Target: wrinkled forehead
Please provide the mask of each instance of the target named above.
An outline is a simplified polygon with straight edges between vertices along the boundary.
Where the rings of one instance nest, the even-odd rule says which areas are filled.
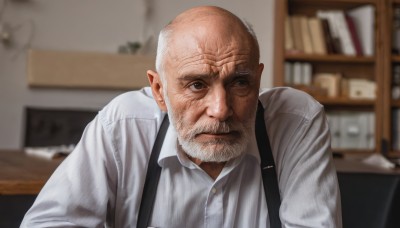
[[[186,58],[198,54],[209,54],[214,55],[215,58],[222,58],[228,53],[233,54],[248,55],[250,61],[258,63],[257,55],[258,51],[255,42],[245,26],[238,20],[227,17],[223,15],[203,15],[201,17],[189,20],[184,20],[171,26],[168,48],[168,56],[173,59]]]

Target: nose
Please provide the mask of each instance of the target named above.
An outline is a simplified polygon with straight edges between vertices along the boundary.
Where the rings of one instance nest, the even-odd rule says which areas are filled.
[[[209,98],[207,110],[207,114],[210,118],[214,118],[222,122],[223,121],[227,120],[233,113],[233,112],[231,105],[231,100],[229,97],[229,95],[225,89],[226,88],[216,88],[211,92],[211,96]]]

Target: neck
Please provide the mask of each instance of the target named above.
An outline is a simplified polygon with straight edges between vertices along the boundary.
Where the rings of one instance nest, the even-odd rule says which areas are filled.
[[[219,175],[224,167],[226,163],[227,162],[204,162],[196,158],[191,158],[193,157],[188,156],[188,158],[202,169],[214,180],[216,180]]]

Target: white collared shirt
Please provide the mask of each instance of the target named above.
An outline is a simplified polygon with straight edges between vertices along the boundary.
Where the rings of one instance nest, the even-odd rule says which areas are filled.
[[[34,204],[25,216],[22,227],[69,227],[73,226],[88,227],[136,227],[138,213],[146,171],[148,159],[164,115],[158,108],[151,95],[151,90],[146,88],[139,91],[129,92],[117,97],[104,108],[88,126],[75,150],[58,168],[42,190]],[[340,200],[337,179],[330,152],[330,138],[323,107],[304,93],[288,88],[276,88],[260,92],[260,99],[265,109],[265,121],[275,161],[282,201],[280,215],[283,227],[341,227]],[[177,137],[174,128],[170,125],[161,150],[158,162],[162,169],[150,226],[155,227],[202,227],[206,228],[235,227],[269,227],[268,213],[260,170],[260,160],[255,138],[249,143],[246,154],[227,163],[221,173],[215,181],[177,149]]]

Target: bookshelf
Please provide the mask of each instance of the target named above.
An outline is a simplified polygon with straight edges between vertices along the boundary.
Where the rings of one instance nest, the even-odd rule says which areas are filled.
[[[396,114],[396,112],[400,113],[400,99],[395,99],[392,94],[392,90],[397,86],[395,82],[395,66],[400,67],[400,47],[396,48],[392,45],[396,14],[395,9],[400,10],[400,0],[387,0],[385,6],[387,16],[384,18],[385,22],[383,26],[383,33],[388,34],[385,38],[384,43],[389,45],[383,45],[385,62],[383,74],[385,83],[384,86],[383,102],[384,108],[383,117],[385,121],[383,123],[383,140],[387,145],[388,155],[392,157],[400,157],[400,150],[399,145],[400,137],[399,130],[394,129],[400,129],[400,115]],[[396,17],[400,16],[398,12]],[[397,22],[400,23],[399,18]],[[400,39],[400,35],[397,39]]]
[[[329,97],[312,94],[316,100],[323,104],[327,113],[332,112],[364,112],[373,113],[375,120],[373,126],[374,137],[373,138],[373,148],[332,148],[335,153],[354,155],[352,154],[367,155],[376,152],[380,153],[385,152],[381,147],[391,143],[391,122],[386,120],[391,115],[391,111],[385,111],[385,108],[389,110],[395,107],[400,107],[400,101],[392,101],[390,98],[391,93],[386,91],[390,87],[391,63],[400,63],[400,55],[393,55],[389,54],[391,41],[388,29],[392,26],[389,22],[391,11],[390,7],[394,5],[400,5],[400,0],[283,0],[275,2],[275,33],[274,46],[276,47],[274,51],[274,86],[290,86],[301,90],[304,87],[291,84],[286,82],[286,78],[285,71],[287,63],[304,62],[312,65],[313,79],[317,73],[339,73],[343,78],[360,79],[364,79],[375,82],[376,88],[376,95],[375,99],[351,99],[342,95],[335,97]],[[374,38],[373,47],[373,55],[358,55],[352,56],[338,53],[320,54],[287,51],[285,40],[285,24],[288,17],[300,15],[308,18],[312,17],[316,17],[318,11],[339,10],[345,12],[367,5],[374,7],[374,21],[373,34]],[[395,155],[398,153],[392,150],[389,155]],[[400,157],[400,150],[398,154]]]

